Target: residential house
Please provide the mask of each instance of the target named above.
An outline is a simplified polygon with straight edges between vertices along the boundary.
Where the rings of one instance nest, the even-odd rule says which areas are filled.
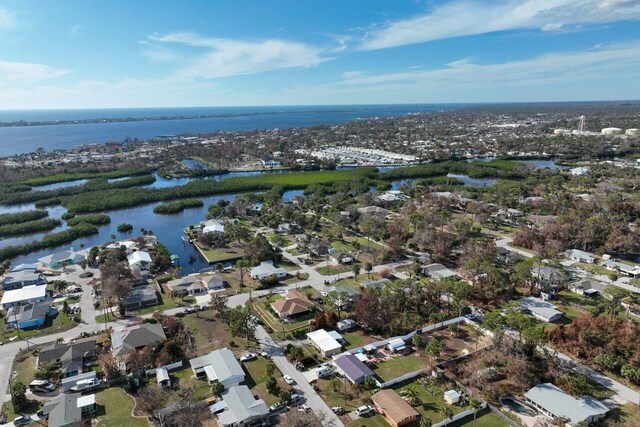
[[[144,323],[143,324],[132,326],[120,331],[111,333],[111,347],[114,357],[118,360],[126,363],[128,357],[137,351],[147,346],[162,342],[166,340],[166,336],[160,323]]]
[[[606,283],[593,279],[588,278],[584,278],[576,282],[569,284],[569,289],[574,292],[582,296],[589,297],[596,297],[601,295],[608,286]]]
[[[151,285],[143,285],[132,288],[131,290],[123,300],[123,303],[126,309],[130,310],[159,304],[158,296],[155,288]]]
[[[38,353],[37,360],[37,366],[41,369],[47,364],[51,363],[58,367],[64,378],[75,376],[83,373],[86,365],[94,361],[96,354],[96,340],[87,340],[68,344],[60,343],[55,343],[45,347]]]
[[[533,268],[531,272],[532,277],[535,281],[538,288],[547,291],[556,292],[563,287],[570,277],[565,271],[558,268],[547,265],[541,265]]]
[[[10,290],[32,285],[44,285],[48,282],[43,275],[35,270],[35,269],[23,269],[16,271],[11,271],[4,276],[2,280],[2,286],[4,290]]]
[[[382,288],[387,284],[393,282],[389,279],[385,278],[380,278],[382,279],[369,279],[361,281],[360,284],[362,287],[371,289],[378,288]]]
[[[255,280],[265,280],[274,277],[279,279],[283,278],[287,276],[287,270],[283,268],[276,268],[273,261],[264,261],[258,266],[251,268],[250,272],[250,276]]]
[[[260,399],[255,398],[247,386],[242,385],[231,388],[222,393],[222,397],[224,404],[225,409],[218,414],[218,423],[220,427],[242,427],[256,424],[258,420],[260,420],[269,416],[269,411],[264,401]]]
[[[263,208],[263,203],[255,203],[248,207],[247,212],[248,210],[248,214],[255,215],[256,215],[260,214]]]
[[[538,384],[525,393],[526,401],[545,414],[555,420],[568,420],[567,425],[575,426],[579,423],[584,423],[588,425],[597,420],[605,417],[610,409],[597,399],[590,397],[575,398],[551,383]]]
[[[300,292],[296,290],[290,290],[284,297],[273,302],[271,306],[281,319],[288,320],[308,314],[313,306],[313,303],[305,296]]]
[[[169,293],[178,296],[184,296],[188,295],[193,296],[200,295],[206,293],[207,289],[195,275],[191,275],[180,278],[172,280],[163,285],[168,289]]]
[[[55,269],[69,265],[78,264],[82,263],[86,259],[84,255],[78,252],[72,250],[64,251],[52,254],[46,256],[38,259],[39,263],[43,265],[46,268]]]
[[[335,339],[324,329],[320,329],[306,334],[309,341],[324,357],[329,357],[336,354],[340,353],[342,346],[339,342]]]
[[[557,309],[555,305],[541,299],[532,297],[527,297],[525,298],[520,298],[519,303],[523,310],[524,311],[530,314],[537,319],[548,323],[557,321],[562,317],[563,313]]]
[[[331,261],[338,264],[347,264],[353,262],[353,257],[350,255],[344,252],[336,251],[332,251],[329,255]]]
[[[569,168],[569,172],[574,176],[582,176],[587,175],[589,174],[591,170],[589,166],[580,166],[582,167],[578,167],[570,169]]]
[[[376,216],[385,217],[388,215],[392,214],[392,211],[376,206],[368,206],[364,207],[361,207],[356,210],[362,215],[365,216]]]
[[[343,292],[347,294],[348,295],[350,300],[353,301],[361,297],[361,292],[353,287],[348,285],[341,285],[335,287],[335,291],[339,292]]]
[[[570,259],[575,261],[580,262],[591,264],[595,263],[595,257],[590,253],[581,250],[575,249],[570,249],[565,252],[565,255]]]
[[[374,375],[373,371],[355,355],[348,353],[346,353],[336,358],[334,362],[339,373],[353,384],[361,384],[365,381],[367,377],[373,377]]]
[[[313,238],[308,242],[307,247],[310,253],[315,256],[320,257],[327,255],[330,249],[330,247],[326,242],[321,239],[317,238]]]
[[[398,190],[391,190],[383,193],[377,196],[376,199],[382,202],[389,203],[394,203],[406,200],[410,198],[409,196],[405,195],[402,191]]]
[[[429,277],[432,277],[439,280],[445,279],[451,277],[459,277],[458,273],[448,268],[441,264],[437,263],[433,263],[422,267],[423,274]]]
[[[47,319],[55,317],[58,313],[58,309],[50,306],[49,302],[36,302],[12,307],[8,309],[6,317],[7,327],[14,328],[25,329],[38,327],[43,325],[46,323]]]
[[[207,290],[217,290],[224,289],[224,280],[219,275],[213,274],[206,274],[199,277],[200,282],[204,285]]]
[[[608,270],[616,271],[629,277],[640,277],[640,266],[636,265],[623,263],[610,259],[604,261],[601,265],[605,266]]]
[[[223,221],[215,219],[212,219],[205,222],[202,228],[202,232],[203,234],[212,233],[224,233],[225,228],[224,223]]]
[[[292,229],[291,224],[287,223],[280,223],[277,228],[277,233],[288,235],[290,233]]]
[[[0,302],[0,304],[4,310],[14,306],[47,301],[50,293],[46,288],[46,286],[40,285],[29,285],[21,288],[5,291]]]
[[[350,330],[356,328],[357,324],[355,320],[351,319],[343,319],[345,320],[338,321],[336,324],[336,328],[340,331],[345,331]]]
[[[47,425],[54,427],[68,427],[80,425],[90,425],[89,419],[93,416],[97,408],[95,394],[83,395],[76,393],[70,393],[66,394],[62,394],[57,398],[47,403],[43,406],[41,411],[47,420]]]
[[[127,256],[127,260],[130,268],[139,270],[144,271],[148,269],[152,262],[151,256],[148,252],[142,251],[136,251],[131,253]]]
[[[391,426],[398,427],[415,422],[419,418],[419,413],[393,389],[384,389],[370,396],[373,404],[377,411],[384,416]]]
[[[206,355],[194,358],[189,361],[194,375],[199,379],[206,378],[209,383],[218,381],[227,389],[238,385],[245,380],[245,373],[241,365],[230,350],[226,348],[215,350]]]
[[[26,270],[31,270],[35,271],[38,267],[38,263],[23,263],[15,266],[11,268],[10,272],[14,273]]]

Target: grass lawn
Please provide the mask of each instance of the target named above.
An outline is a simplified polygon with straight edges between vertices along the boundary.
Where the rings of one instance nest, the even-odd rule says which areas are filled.
[[[188,363],[184,367],[178,370],[174,370],[170,372],[170,376],[174,382],[177,380],[181,387],[195,387],[192,395],[195,400],[203,400],[212,396],[211,387],[206,380],[198,380],[194,377],[193,372]]]
[[[455,422],[448,424],[449,427],[508,427],[509,425],[505,422],[497,415],[493,413],[487,408],[487,409],[480,411],[476,414],[476,421],[474,424],[473,415],[469,416]]]
[[[422,357],[417,357],[415,352],[405,356],[400,355],[393,357],[382,362],[376,364],[373,368],[374,373],[384,381],[388,381],[406,374],[424,369],[427,367],[427,361]]]
[[[243,337],[234,337],[230,335],[226,326],[222,321],[215,319],[213,312],[211,310],[200,312],[198,317],[194,314],[185,315],[182,319],[183,323],[188,327],[192,335],[195,347],[198,355],[204,355],[213,350],[226,347],[238,354],[247,350],[251,347]]]
[[[23,351],[16,356],[13,362],[12,372],[16,372],[16,376],[12,376],[13,383],[20,382],[28,386],[29,383],[35,379],[34,374],[37,369],[36,365],[37,357],[29,351]]]
[[[152,313],[158,310],[162,310],[162,311],[178,307],[190,305],[190,303],[184,302],[180,297],[173,300],[169,297],[163,294],[160,294],[160,298],[161,304],[141,308],[127,311],[127,317],[136,316],[140,316]],[[122,319],[116,309],[114,309],[113,314],[109,313],[106,314],[107,320],[110,321]],[[100,314],[95,317],[96,323],[105,323],[105,314]]]
[[[244,256],[244,252],[241,247],[231,246],[233,247],[217,248],[207,248],[203,246],[198,242],[194,242],[194,244],[204,257],[206,261],[210,264],[214,264],[218,262],[222,262],[235,260],[240,259]]]
[[[587,298],[579,295],[573,292],[564,290],[566,291],[560,291],[559,295],[560,299],[563,299],[569,302],[587,307],[594,307],[599,305],[598,298]]]
[[[627,404],[625,405],[619,406],[611,410],[605,419],[598,421],[595,425],[599,427],[634,427],[638,426],[638,422],[640,419],[640,407],[633,404]]]
[[[262,357],[258,357],[256,360],[241,363],[248,374],[244,383],[251,389],[252,393],[260,398],[269,406],[278,402],[282,399],[279,396],[268,393],[265,383],[266,379],[266,367],[271,362]],[[281,372],[275,367],[274,375],[281,390],[290,389],[291,387],[283,380]]]
[[[347,381],[337,375],[335,378],[339,381],[340,386],[338,391],[334,391],[330,386],[331,379],[318,379],[316,383],[319,390],[319,393],[328,406],[341,406],[348,412],[354,410],[365,403],[364,397],[354,390],[352,386]]]
[[[329,265],[322,267],[317,268],[316,270],[322,275],[336,275],[341,273],[350,272],[352,271],[352,267],[349,265],[339,264],[341,265]]]
[[[32,329],[20,330],[20,336],[22,339],[42,336],[62,332],[76,327],[79,324],[75,322],[65,314],[60,311],[58,315],[51,320],[51,319],[41,327]],[[5,341],[13,337],[17,337],[19,333],[14,329],[7,329],[5,325],[0,332],[0,340]]]
[[[273,330],[273,333],[276,337],[281,338],[282,334],[286,334],[297,330],[307,328],[309,325],[309,320],[313,317],[310,315],[302,318],[294,322],[282,322],[272,314],[270,310],[265,307],[271,304],[269,302],[266,298],[260,298],[254,302],[253,306],[255,311],[264,322],[267,325]],[[272,298],[272,302],[282,298],[280,295],[277,295]]]
[[[97,427],[136,427],[149,426],[148,418],[144,417],[134,417],[132,413],[134,406],[134,399],[125,393],[123,389],[119,387],[112,387],[96,393],[96,402],[98,406],[98,414],[95,421],[91,424]]]
[[[354,246],[343,241],[335,241],[331,242],[331,247],[335,248],[337,251],[346,252],[355,252],[356,248]]]
[[[30,415],[35,413],[39,410],[41,406],[41,402],[33,400],[29,401],[28,406],[21,412],[16,413],[10,400],[5,402],[2,407],[2,411],[7,414],[7,421],[10,422],[19,414],[23,414]]]
[[[376,341],[376,340],[365,334],[361,331],[357,330],[359,331],[354,331],[342,333],[343,338],[348,344],[344,347],[348,350],[356,348],[362,347],[368,344]]]
[[[445,419],[439,411],[441,407],[446,406],[451,408],[454,415],[469,408],[456,405],[448,405],[444,400],[443,396],[445,390],[455,389],[455,385],[446,382],[434,381],[426,388],[422,386],[419,382],[415,381],[401,386],[393,387],[398,393],[412,384],[416,384],[419,396],[422,403],[413,407],[424,417],[429,417],[434,424]]]
[[[573,266],[581,269],[587,271],[589,271],[595,274],[600,275],[608,276],[614,272],[610,270],[605,267],[598,265],[578,262],[574,264],[573,265]]]

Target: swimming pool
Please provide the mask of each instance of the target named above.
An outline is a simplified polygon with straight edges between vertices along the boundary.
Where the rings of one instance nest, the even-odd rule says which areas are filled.
[[[536,411],[535,411],[522,402],[517,399],[512,397],[507,396],[501,398],[500,401],[501,403],[512,411],[521,414],[529,416],[535,416],[537,415]]]

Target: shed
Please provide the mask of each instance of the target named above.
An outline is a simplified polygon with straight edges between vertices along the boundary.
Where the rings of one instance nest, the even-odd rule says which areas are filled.
[[[449,405],[453,405],[458,403],[460,399],[460,395],[457,391],[453,390],[449,390],[444,392],[444,399]]]
[[[390,340],[389,340],[387,344],[387,348],[392,352],[401,352],[405,350],[406,348],[406,344],[404,340],[400,338],[395,338]]]
[[[344,331],[349,330],[355,328],[357,324],[356,323],[353,319],[346,319],[337,322],[336,326],[339,332],[340,331]]]
[[[162,367],[163,368],[158,368],[156,371],[156,377],[158,385],[166,387],[171,387],[171,381],[168,370],[166,368]]]

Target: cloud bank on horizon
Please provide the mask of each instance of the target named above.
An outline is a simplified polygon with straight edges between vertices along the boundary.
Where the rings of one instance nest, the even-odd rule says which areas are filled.
[[[20,3],[0,0],[0,105],[1,109],[238,105],[547,101],[640,98],[640,0],[506,0],[494,1],[460,0],[428,2],[341,2],[333,0],[322,5],[285,0],[269,7],[258,1],[220,5],[187,2],[181,5],[159,5],[150,1],[137,2],[134,6],[122,4],[101,5],[101,13],[96,15],[95,6],[62,1],[50,5],[28,0]]]

